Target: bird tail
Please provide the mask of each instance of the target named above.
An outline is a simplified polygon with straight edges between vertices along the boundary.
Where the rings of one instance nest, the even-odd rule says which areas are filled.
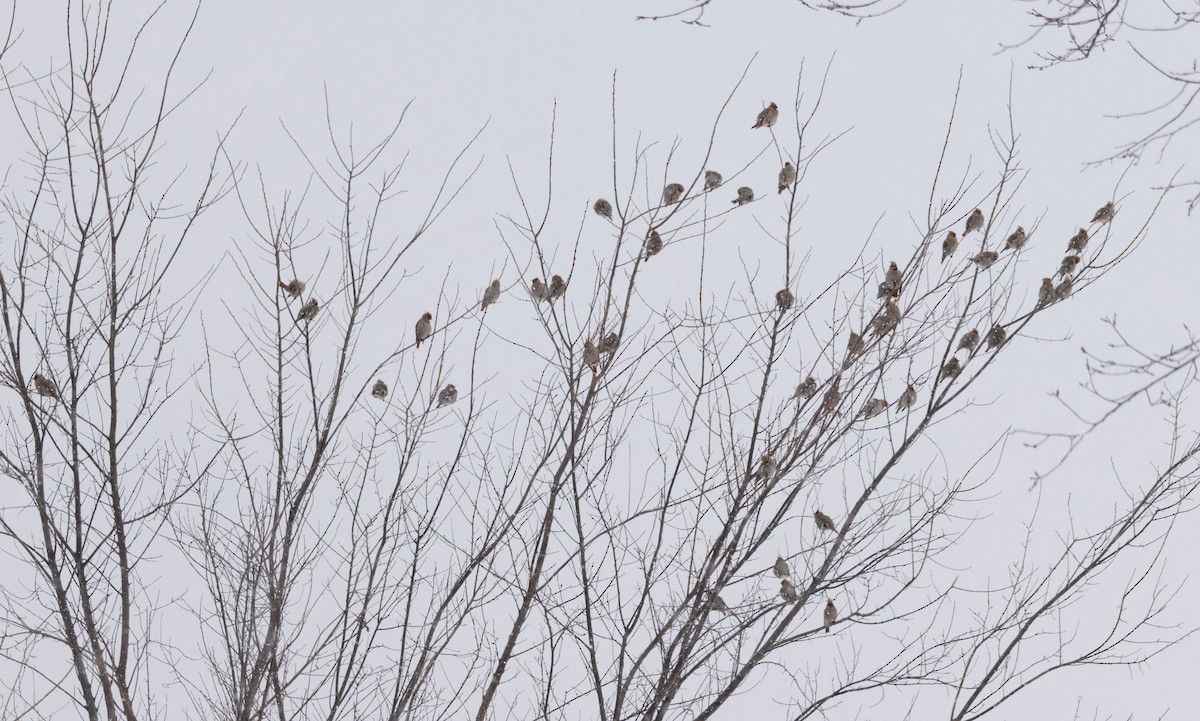
[[[778,187],[778,194],[782,194],[786,188],[786,184],[780,184]]]
[[[826,625],[824,631],[826,633],[830,633],[831,629],[830,626]]]

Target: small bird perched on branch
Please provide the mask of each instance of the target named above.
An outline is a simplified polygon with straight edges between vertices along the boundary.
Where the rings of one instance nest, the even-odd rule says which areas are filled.
[[[917,392],[913,384],[910,383],[897,401],[896,405],[898,410],[909,410],[914,406],[917,400]]]
[[[790,161],[785,163],[778,176],[778,193],[781,194],[796,180],[796,169]]]
[[[754,193],[751,187],[746,186],[738,187],[737,194],[737,198],[732,203],[737,206],[740,206],[752,202],[754,199]]]
[[[1080,255],[1067,255],[1061,262],[1057,277],[1064,277],[1073,273],[1081,260]]]
[[[44,376],[39,372],[35,372],[32,378],[34,389],[40,396],[48,397],[57,400],[61,400],[57,387],[54,381]]]
[[[811,376],[807,376],[803,382],[797,386],[793,397],[794,399],[807,400],[811,398],[815,395],[817,388],[817,381]]]
[[[987,350],[991,350],[1000,346],[1005,342],[1007,335],[1005,328],[999,324],[995,324],[986,336]]]
[[[959,244],[958,236],[953,230],[949,230],[946,235],[942,245],[942,261],[943,263],[956,252]]]
[[[799,595],[794,585],[786,578],[782,578],[781,585],[780,596],[788,603],[796,603],[799,599]]]
[[[613,214],[613,206],[605,199],[602,198],[595,201],[593,209],[596,214],[609,220],[612,220]]]
[[[420,318],[415,325],[415,331],[416,347],[419,348],[422,342],[432,335],[433,330],[432,317],[431,313],[425,312]]]
[[[827,599],[827,603],[823,613],[823,621],[825,633],[829,633],[833,624],[837,621],[837,611],[835,606],[831,600]]]
[[[841,398],[841,393],[835,380],[835,382],[824,394],[820,413],[829,413],[835,410],[840,402]]]
[[[963,232],[964,237],[971,232],[983,228],[985,221],[983,212],[978,208],[976,208],[967,219],[964,234]]]
[[[785,559],[780,556],[778,556],[774,564],[773,569],[774,574],[781,579],[790,577],[790,568]]]
[[[877,334],[881,335],[886,335],[894,330],[898,325],[902,317],[901,311],[894,301],[889,299],[886,304],[882,312],[872,321],[872,325]]]
[[[439,408],[445,406],[450,405],[456,402],[458,395],[456,387],[452,384],[447,384],[439,393],[437,397],[437,405]]]
[[[1007,238],[1004,246],[1005,250],[1015,250],[1021,248],[1027,241],[1027,237],[1026,232],[1022,226],[1018,226],[1014,232]]]
[[[1063,300],[1070,296],[1073,289],[1073,282],[1071,277],[1067,276],[1055,289],[1055,302]]]
[[[762,127],[771,128],[777,121],[779,113],[776,103],[772,102],[758,114],[755,123],[752,127],[753,130]]]
[[[884,399],[875,398],[868,401],[864,406],[862,412],[864,419],[870,419],[886,411],[888,404]]]
[[[969,260],[976,265],[980,270],[988,268],[998,260],[999,256],[997,252],[991,251],[983,251],[972,257]]]
[[[979,343],[980,335],[977,329],[973,329],[962,336],[956,351],[965,349],[969,351],[973,351]]]
[[[481,311],[486,312],[489,306],[497,302],[501,293],[500,279],[494,279],[489,286],[485,289],[481,303]]]
[[[607,334],[601,341],[598,347],[599,352],[605,354],[613,354],[618,348],[620,343],[620,339],[617,333],[614,331]]]
[[[708,590],[708,606],[711,610],[723,613],[729,613],[730,609],[726,603],[717,593]]]
[[[556,274],[552,276],[548,289],[549,300],[553,301],[562,297],[565,293],[568,285],[560,275]]]
[[[1052,279],[1044,276],[1041,283],[1038,294],[1037,307],[1043,307],[1052,303],[1054,299],[1054,285]]]
[[[794,303],[794,297],[790,290],[785,288],[778,291],[775,295],[776,304],[778,309],[782,311],[785,311],[791,308]]]
[[[832,518],[826,514],[819,510],[815,510],[813,515],[818,529],[825,532],[836,532],[836,527]]]
[[[279,281],[278,285],[290,298],[298,298],[303,292],[305,288],[304,282],[298,279],[294,279],[286,283]]]
[[[1091,221],[1093,223],[1105,224],[1110,222],[1113,218],[1115,214],[1115,207],[1113,202],[1109,201],[1102,207],[1096,211]]]
[[[862,336],[857,333],[852,331],[850,334],[847,347],[847,352],[843,364],[844,369],[849,367],[853,362],[865,349],[865,344]]]
[[[774,479],[778,470],[778,465],[775,459],[769,454],[763,454],[760,458],[760,462],[756,471],[754,474],[753,479],[757,481],[770,481]]]
[[[677,203],[682,197],[686,189],[681,183],[671,183],[664,188],[663,197],[663,204],[666,205]]]
[[[310,321],[318,315],[319,305],[315,298],[310,298],[301,308],[297,315],[297,321]]]
[[[1089,239],[1089,234],[1085,228],[1079,228],[1078,232],[1069,240],[1067,248],[1067,253],[1076,252],[1081,252],[1086,246]]]
[[[600,355],[598,350],[591,340],[587,339],[584,343],[582,354],[582,360],[584,364],[590,368],[593,374],[597,374],[600,361]]]
[[[880,283],[878,287],[877,298],[881,299],[886,298],[893,300],[898,298],[901,290],[902,274],[896,263],[892,260],[886,272],[884,281]]]
[[[372,388],[371,393],[372,397],[379,399],[386,399],[389,391],[386,383],[380,379],[375,382]]]
[[[662,250],[664,244],[660,235],[657,230],[651,229],[644,243],[645,255],[645,260],[647,261]]]
[[[550,300],[550,292],[548,287],[543,283],[541,279],[535,277],[531,283],[530,290],[530,294],[536,303]]]
[[[944,364],[939,375],[943,379],[952,379],[960,375],[962,369],[960,361],[957,357],[952,357],[949,361]]]
[[[711,170],[707,170],[704,175],[704,191],[710,191],[719,187],[723,182],[723,175],[717,171]]]

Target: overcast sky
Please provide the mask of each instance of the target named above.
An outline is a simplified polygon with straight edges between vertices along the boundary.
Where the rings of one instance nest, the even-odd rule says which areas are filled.
[[[678,8],[674,2],[584,1],[454,2],[211,0],[205,4],[180,63],[179,89],[208,77],[173,121],[162,164],[203,162],[218,132],[238,120],[229,145],[230,156],[262,173],[272,193],[301,190],[311,175],[283,126],[316,158],[330,156],[323,97],[329,95],[334,133],[367,143],[378,138],[413,101],[396,148],[413,151],[404,186],[414,194],[414,214],[459,148],[487,124],[470,157],[481,170],[412,261],[423,274],[395,297],[399,327],[405,334],[448,272],[468,303],[502,267],[507,285],[528,256],[511,257],[498,230],[498,216],[520,212],[507,164],[542,203],[551,114],[557,112],[555,199],[549,228],[570,243],[594,198],[611,192],[612,77],[616,73],[618,146],[629,153],[639,136],[659,169],[672,142],[682,143],[676,163],[693,173],[716,113],[748,65],[749,70],[723,121],[712,167],[739,168],[764,146],[748,128],[765,102],[791,105],[802,63],[806,93],[814,93],[827,66],[830,77],[814,131],[817,138],[847,133],[824,153],[807,180],[802,238],[813,250],[812,277],[845,264],[863,248],[881,259],[905,256],[919,236],[911,218],[922,218],[959,75],[963,86],[947,166],[952,180],[984,174],[974,197],[981,198],[998,168],[988,132],[1007,129],[1009,94],[1024,165],[1031,170],[1019,197],[1014,222],[1042,221],[1025,261],[1031,290],[1059,256],[1068,236],[1114,193],[1122,200],[1119,221],[1138,228],[1158,198],[1154,190],[1187,160],[1081,168],[1147,126],[1104,117],[1148,106],[1168,92],[1123,52],[1108,52],[1089,62],[1045,71],[1029,70],[1031,48],[999,52],[998,42],[1020,40],[1028,31],[1022,3],[1006,0],[916,0],[891,15],[861,23],[805,9],[787,0],[727,0],[712,5],[701,28],[673,21],[637,22],[636,14]],[[1084,376],[1080,346],[1099,347],[1113,339],[1102,319],[1116,315],[1133,338],[1157,349],[1183,339],[1182,325],[1195,322],[1200,305],[1194,278],[1200,259],[1196,220],[1187,218],[1182,197],[1170,196],[1154,220],[1148,242],[1095,291],[1035,329],[1040,341],[1011,354],[976,394],[989,408],[939,437],[948,473],[959,473],[1007,428],[1041,428],[1069,420],[1047,394],[1059,390],[1085,400],[1072,384]],[[1118,427],[1097,435],[1073,466],[1038,493],[1028,491],[1030,474],[1049,465],[1055,456],[1012,439],[998,472],[1019,489],[985,507],[960,561],[979,553],[1011,558],[1032,505],[1069,502],[1081,517],[1112,512],[1119,471],[1132,481],[1163,456],[1167,430],[1154,409],[1132,409]],[[1166,653],[1142,669],[1068,671],[1010,706],[999,718],[1069,718],[1079,696],[1103,715],[1185,718],[1200,706],[1195,646]],[[20,3],[16,22],[24,31],[14,56],[35,70],[65,60],[60,3]],[[235,207],[208,216],[190,262],[211,263],[248,237]],[[730,298],[773,293],[779,283],[735,284],[769,261],[739,244],[735,225],[729,230]],[[186,3],[170,2],[147,40],[149,57],[169,52],[191,13]],[[1181,529],[1166,568],[1169,581],[1196,574],[1198,532]],[[778,162],[771,156],[747,170],[745,183],[771,195]],[[247,292],[227,259],[220,262],[213,288],[229,295]],[[501,301],[495,322],[523,323],[529,308],[514,296]],[[1200,587],[1192,581],[1176,600],[1177,622],[1200,605]],[[905,711],[883,702],[859,718],[901,718]],[[153,2],[122,2],[117,19],[138,18]],[[764,201],[751,212],[773,221],[779,213]],[[401,213],[395,233],[414,227]],[[489,391],[498,396],[514,390],[497,384]],[[742,699],[739,714],[760,703]],[[748,238],[755,225],[741,218]]]

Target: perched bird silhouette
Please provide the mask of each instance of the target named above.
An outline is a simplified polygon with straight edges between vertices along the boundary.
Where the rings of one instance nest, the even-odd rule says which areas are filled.
[[[534,278],[531,284],[530,290],[530,294],[536,303],[543,301],[549,300],[550,296],[549,288],[542,282],[540,278]]]
[[[551,281],[548,287],[548,294],[551,301],[561,298],[565,293],[568,285],[560,275],[556,274],[552,276]]]
[[[999,256],[997,252],[991,251],[983,251],[972,257],[969,260],[976,265],[980,269],[987,269],[998,260]]]
[[[953,230],[949,230],[942,244],[942,262],[944,262],[957,251],[959,243],[958,236]]]
[[[876,333],[882,336],[892,332],[898,325],[902,317],[900,309],[892,300],[888,300],[882,312],[872,321],[872,325]]]
[[[864,419],[870,419],[886,411],[888,404],[885,399],[875,398],[868,401],[864,406],[862,412]]]
[[[481,310],[485,313],[489,306],[497,302],[501,294],[500,279],[494,279],[489,286],[485,289],[481,303]]]
[[[380,379],[375,382],[372,388],[371,393],[372,397],[379,399],[386,399],[388,395],[388,387],[386,383]]]
[[[915,404],[918,397],[917,392],[913,384],[910,383],[897,401],[896,405],[899,410],[910,410]]]
[[[711,170],[707,170],[704,175],[704,191],[710,191],[716,189],[723,183],[723,175],[717,171]]]
[[[664,205],[677,203],[682,197],[686,189],[681,183],[670,183],[664,189],[662,200]]]
[[[36,371],[32,379],[35,391],[41,396],[49,397],[55,400],[61,400],[57,387],[54,381],[44,376],[39,372]]]
[[[790,186],[796,180],[796,169],[790,161],[785,163],[778,176],[778,193],[780,194]]]
[[[732,203],[737,206],[740,206],[752,202],[754,199],[754,193],[751,187],[746,186],[738,187],[737,194],[737,198]]]
[[[708,591],[708,606],[711,610],[723,613],[729,613],[730,609],[723,599],[716,592]]]
[[[773,567],[773,571],[776,576],[780,578],[788,578],[790,575],[790,568],[785,559],[780,556],[776,560]]]
[[[835,606],[831,600],[827,599],[827,602],[823,614],[824,633],[829,633],[833,624],[837,621],[837,611]]]
[[[600,360],[600,355],[599,351],[590,339],[586,339],[584,343],[582,354],[582,362],[591,369],[593,374],[597,373]]]
[[[901,290],[902,274],[896,263],[893,260],[886,271],[884,281],[879,284],[877,298],[889,298],[893,300],[898,298]]]
[[[298,279],[294,279],[286,283],[279,281],[278,285],[290,298],[298,298],[303,292],[306,286],[304,282]]]
[[[596,214],[607,219],[611,220],[613,216],[613,206],[605,199],[602,198],[595,201],[593,209]]]
[[[301,308],[297,315],[297,321],[310,321],[318,315],[319,305],[315,298],[310,298]]]
[[[832,518],[826,514],[819,510],[814,510],[814,519],[818,529],[825,532],[836,532],[837,529]]]
[[[1052,279],[1044,276],[1039,289],[1037,304],[1039,307],[1048,305],[1052,303],[1054,299],[1054,285]]]
[[[771,128],[777,121],[779,112],[776,103],[772,102],[758,114],[752,129],[763,127]]]
[[[648,236],[645,241],[644,245],[645,251],[645,258],[647,261],[662,250],[663,246],[663,241],[659,233],[655,230],[651,229]]]
[[[1068,275],[1055,289],[1055,302],[1060,301],[1065,299],[1070,296],[1073,288],[1072,278]]]
[[[960,375],[962,369],[961,364],[957,357],[952,357],[949,361],[944,364],[941,369],[940,376],[943,379],[952,379]]]
[[[1110,201],[1096,211],[1091,221],[1093,223],[1105,224],[1110,222],[1113,218],[1115,214],[1115,208],[1113,202]]]
[[[770,481],[774,479],[778,470],[778,466],[776,461],[770,454],[762,454],[758,467],[754,474],[753,479],[757,481]]]
[[[416,347],[419,348],[420,344],[431,335],[433,331],[432,316],[429,312],[425,312],[416,323],[415,330]]]
[[[811,398],[815,395],[817,388],[817,381],[811,376],[807,376],[805,380],[797,386],[793,398],[801,400],[807,400]]]
[[[1027,241],[1027,237],[1026,232],[1022,226],[1018,226],[1014,232],[1007,238],[1004,246],[1005,250],[1013,250],[1021,248]]]
[[[841,398],[841,393],[835,380],[834,384],[825,392],[822,402],[821,413],[829,413],[835,410],[840,402]]]
[[[848,368],[853,362],[865,349],[865,344],[862,336],[855,332],[851,332],[848,340],[847,351],[843,364],[843,368]]]
[[[1069,240],[1067,248],[1067,253],[1076,252],[1081,252],[1086,246],[1089,239],[1089,234],[1085,228],[1079,228],[1078,232]]]
[[[977,207],[970,215],[967,220],[965,230],[963,234],[965,236],[971,232],[980,229],[984,226],[985,220],[983,212]]]
[[[600,353],[611,354],[615,352],[618,348],[621,340],[615,331],[607,334],[601,341],[598,347]]]
[[[988,333],[986,338],[987,350],[991,350],[1000,346],[1004,343],[1007,338],[1007,334],[1005,328],[999,324],[995,324]]]
[[[799,599],[799,595],[794,585],[786,578],[782,578],[781,585],[780,596],[788,603],[796,603]]]
[[[1081,256],[1077,255],[1069,255],[1064,257],[1060,265],[1057,275],[1057,277],[1064,277],[1073,273],[1081,260]]]
[[[452,384],[447,384],[439,393],[437,397],[437,405],[439,408],[445,406],[455,403],[458,397],[458,393],[456,387]]]
[[[785,311],[791,308],[794,303],[794,297],[790,290],[785,288],[778,291],[775,295],[776,304],[779,310]]]
[[[962,336],[956,351],[965,349],[969,351],[973,351],[979,343],[980,335],[977,329],[972,329]]]

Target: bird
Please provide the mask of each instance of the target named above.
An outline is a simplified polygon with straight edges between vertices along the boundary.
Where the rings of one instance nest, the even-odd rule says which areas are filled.
[[[752,478],[757,481],[769,481],[773,480],[778,470],[778,465],[775,459],[769,454],[762,454],[758,467]]]
[[[965,349],[972,352],[976,347],[980,339],[980,335],[977,329],[972,329],[962,336],[956,351]]]
[[[645,258],[647,261],[662,250],[663,246],[663,241],[659,233],[655,230],[651,229],[644,243],[645,253]]]
[[[371,393],[372,397],[379,399],[386,399],[388,392],[388,385],[381,379],[375,382],[372,388]]]
[[[620,341],[618,334],[614,331],[605,336],[601,341],[598,347],[599,353],[612,354],[618,349]]]
[[[841,393],[835,380],[834,385],[829,388],[825,393],[822,400],[821,413],[829,413],[836,409],[841,399]]]
[[[847,348],[847,353],[843,364],[843,368],[848,368],[857,356],[861,354],[864,350],[865,345],[862,336],[857,333],[852,331],[849,338]]]
[[[1018,226],[1016,229],[1006,240],[1004,250],[1015,250],[1021,248],[1027,241],[1027,236],[1023,226]]]
[[[780,596],[788,603],[794,603],[799,601],[799,595],[794,585],[786,578],[782,578],[781,585]]]
[[[1040,307],[1048,305],[1052,303],[1054,299],[1054,285],[1052,279],[1044,276],[1039,289],[1037,304]]]
[[[600,360],[600,355],[598,350],[591,340],[587,339],[584,343],[582,354],[582,362],[591,369],[593,374],[597,373]]]
[[[593,209],[596,214],[610,220],[612,219],[613,209],[612,205],[605,199],[602,198],[595,201]]]
[[[777,121],[779,112],[776,103],[772,102],[758,114],[752,129],[763,127],[771,128]]]
[[[298,279],[294,279],[286,283],[279,281],[278,285],[286,294],[292,298],[298,298],[303,292],[305,288],[305,283]]]
[[[1085,248],[1089,239],[1089,235],[1086,229],[1081,227],[1075,235],[1068,241],[1067,252],[1080,252]]]
[[[431,335],[433,331],[432,316],[429,312],[425,312],[416,323],[415,330],[416,347],[419,348],[420,344]]]
[[[549,300],[552,301],[562,297],[565,293],[568,285],[560,275],[556,274],[552,276],[548,289]]]
[[[1113,218],[1115,214],[1115,208],[1113,202],[1109,200],[1106,204],[1096,211],[1091,221],[1093,223],[1105,224],[1110,222]]]
[[[956,252],[959,243],[957,234],[953,230],[949,230],[943,241],[942,248],[942,262],[944,262]]]
[[[297,315],[297,321],[310,321],[318,315],[319,305],[315,298],[310,298],[301,308]]]
[[[832,518],[826,514],[819,510],[815,510],[813,515],[818,529],[822,531],[831,532],[836,532],[836,527]]]
[[[910,383],[897,401],[896,405],[898,410],[909,410],[914,406],[917,400],[917,392],[914,386]]]
[[[450,405],[456,402],[458,395],[456,387],[452,384],[447,384],[439,393],[437,397],[437,405],[439,408],[445,406]]]
[[[778,193],[780,194],[790,186],[796,180],[796,169],[790,161],[785,163],[778,175]]]
[[[45,397],[49,397],[56,400],[60,400],[60,396],[56,385],[54,381],[44,376],[39,372],[36,372],[32,378],[35,391],[40,395]]]
[[[973,263],[981,270],[986,269],[996,262],[999,257],[998,253],[993,251],[983,251],[968,259]]]
[[[943,365],[940,375],[941,379],[951,379],[955,378],[960,374],[962,369],[961,364],[957,357],[952,357],[947,363]]]
[[[780,290],[775,294],[775,298],[778,309],[782,311],[785,311],[791,308],[794,303],[794,297],[790,290],[786,288]]]
[[[1005,328],[999,324],[995,324],[986,336],[987,350],[991,350],[1000,346],[1005,342],[1007,335]]]
[[[501,293],[500,283],[500,279],[494,279],[489,286],[485,289],[481,303],[481,311],[486,312],[488,307],[498,301]]]
[[[776,576],[782,579],[790,577],[790,568],[785,559],[780,556],[778,556],[773,566],[773,571]]]
[[[864,406],[862,412],[864,419],[870,419],[886,411],[888,404],[885,399],[875,398],[868,401]]]
[[[893,300],[899,297],[902,279],[902,273],[895,262],[893,260],[886,271],[884,281],[879,285],[877,298],[889,298]]]
[[[752,202],[754,199],[754,193],[751,187],[746,186],[738,187],[737,194],[737,198],[732,203],[737,206],[740,206]]]
[[[708,607],[713,610],[723,613],[729,613],[730,609],[722,598],[716,592],[708,591]]]
[[[828,599],[823,614],[824,632],[829,633],[833,624],[837,621],[837,611],[835,606],[831,600]]]
[[[1068,275],[1055,289],[1055,302],[1063,300],[1070,296],[1072,289],[1072,278]]]
[[[720,172],[712,170],[707,170],[704,175],[704,191],[710,191],[720,186],[723,182],[723,177]]]
[[[664,189],[662,199],[664,205],[677,203],[682,197],[686,189],[681,183],[670,183]]]
[[[1081,260],[1080,255],[1067,255],[1063,259],[1056,277],[1064,277],[1073,273]]]
[[[542,282],[540,278],[534,278],[530,287],[530,294],[536,303],[547,300],[549,300],[550,294],[549,288]]]
[[[967,220],[965,230],[963,234],[964,236],[975,230],[981,229],[984,225],[985,220],[983,212],[977,207],[970,215]]]
[[[803,382],[797,386],[793,398],[801,400],[808,400],[814,396],[817,388],[816,380],[811,376],[807,376]]]
[[[889,299],[886,304],[883,310],[872,322],[873,327],[876,333],[882,336],[892,332],[898,325],[902,317],[900,309],[893,301]]]

